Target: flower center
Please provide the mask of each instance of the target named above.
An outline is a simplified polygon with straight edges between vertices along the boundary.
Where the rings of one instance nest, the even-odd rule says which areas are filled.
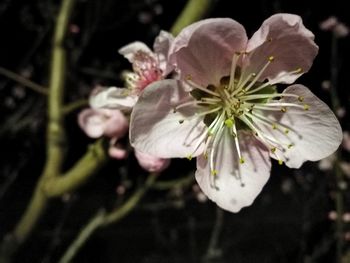
[[[241,153],[239,139],[238,130],[250,130],[271,152],[276,158],[281,165],[283,163],[281,155],[286,150],[291,148],[294,144],[290,139],[288,143],[275,138],[271,134],[266,132],[267,129],[272,130],[282,129],[284,136],[288,138],[288,133],[291,131],[295,132],[292,128],[276,122],[277,120],[268,115],[274,112],[286,113],[289,108],[299,108],[303,110],[309,110],[309,105],[303,103],[304,98],[296,94],[282,93],[278,93],[275,86],[268,81],[261,81],[262,76],[266,70],[275,60],[274,56],[267,57],[266,62],[258,72],[250,72],[245,68],[239,66],[244,56],[249,55],[246,53],[236,53],[233,55],[230,76],[222,78],[219,86],[210,85],[206,87],[201,86],[192,81],[191,75],[186,76],[186,83],[193,88],[191,94],[194,100],[181,104],[174,109],[178,110],[183,107],[192,106],[196,106],[198,110],[196,117],[202,116],[207,127],[206,128],[196,149],[204,142],[206,146],[205,156],[209,157],[209,165],[214,179],[218,173],[215,167],[217,155],[217,147],[224,132],[224,129],[228,129],[230,134],[233,138],[239,164],[244,164],[245,161]],[[303,70],[299,68],[292,72],[288,72],[285,74],[299,74]],[[243,183],[239,174],[237,179]],[[293,98],[293,102],[288,101]]]
[[[142,92],[145,87],[154,82],[163,79],[162,72],[159,66],[159,62],[152,54],[139,50],[134,55],[134,60],[132,65],[133,71],[126,74],[125,77],[127,87],[131,89],[137,96]]]

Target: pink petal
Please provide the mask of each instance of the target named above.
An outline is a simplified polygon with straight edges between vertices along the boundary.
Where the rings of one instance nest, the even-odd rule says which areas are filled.
[[[185,107],[174,113],[174,108],[181,103],[191,99],[189,95],[183,89],[180,82],[175,80],[163,80],[150,84],[141,95],[131,114],[130,129],[130,143],[138,150],[161,158],[186,157],[190,155],[195,156],[199,154],[203,151],[203,146],[200,140],[200,136],[206,127],[203,122],[203,118],[194,117],[195,111],[195,107]],[[182,124],[178,123],[185,118],[186,119]]]
[[[105,113],[106,118],[108,118],[105,126],[104,135],[111,138],[116,137],[120,138],[121,137],[122,137],[127,133],[129,125],[129,121],[128,120],[121,111],[117,110],[111,110],[103,109],[104,115]]]
[[[130,90],[123,88],[112,87],[108,88],[101,88],[96,92],[90,96],[89,103],[92,108],[99,108],[118,109],[126,112],[130,111],[135,104],[138,98],[136,95],[130,95]]]
[[[174,41],[170,53],[170,62],[176,63],[182,74],[183,79],[190,74],[193,81],[205,87],[210,84],[219,85],[221,78],[230,74],[231,63],[234,52],[239,51],[244,51],[246,46],[247,40],[245,29],[237,22],[228,18],[216,18],[212,19],[208,19],[197,22],[183,29]]]
[[[174,38],[171,34],[167,32],[162,30],[159,34],[155,41],[154,46],[154,51],[157,56],[159,64],[159,68],[163,71],[163,76],[167,75],[172,71],[174,67],[170,64],[168,62],[168,57],[170,46],[174,39]]]
[[[78,116],[78,123],[81,128],[87,135],[88,136],[92,138],[97,138],[102,136],[104,132],[106,126],[106,122],[107,120],[104,115],[104,114],[97,110],[91,109],[86,109],[82,111],[81,111]]]
[[[128,129],[128,121],[124,115],[118,110],[98,109],[85,109],[79,114],[78,118],[78,122],[80,126],[85,132],[88,136],[92,138],[96,138],[100,137],[104,135],[111,138],[116,137],[120,137],[124,136]]]
[[[116,146],[111,146],[109,149],[108,154],[109,152],[109,156],[113,158],[118,160],[125,159],[127,156],[127,151],[124,149],[120,148]]]
[[[228,129],[226,129],[219,143],[216,161],[215,163],[218,173],[215,178],[211,173],[208,160],[201,155],[197,159],[197,164],[196,179],[203,192],[220,207],[231,212],[239,212],[243,207],[250,206],[256,197],[261,191],[270,176],[270,170],[271,166],[268,149],[264,146],[256,139],[248,133],[242,132],[238,134],[242,156],[245,161],[243,164],[240,163],[233,137],[229,134]]]
[[[141,167],[150,172],[160,172],[167,168],[168,167],[170,163],[170,159],[168,159],[158,158],[148,154],[146,154],[136,150],[135,153],[135,155]]]
[[[304,26],[300,17],[296,15],[286,14],[276,14],[265,20],[261,27],[252,37],[249,41],[247,47],[247,51],[250,52],[245,62],[245,74],[258,73],[267,62],[269,57],[273,56],[274,60],[267,68],[259,79],[263,80],[267,78],[272,84],[277,83],[292,83],[301,75],[309,70],[318,51],[318,47],[314,41],[314,35]],[[300,72],[295,72],[297,69],[301,69]]]
[[[284,150],[277,150],[277,154],[279,154],[286,163],[287,167],[298,168],[307,160],[314,161],[320,160],[330,155],[337,150],[342,140],[342,131],[339,122],[333,113],[326,104],[319,99],[308,89],[302,85],[291,85],[282,93],[296,94],[304,98],[303,102],[299,102],[297,98],[285,97],[279,101],[298,104],[302,106],[308,105],[309,110],[304,110],[303,108],[287,107],[287,111],[284,113],[280,111],[263,111],[262,114],[264,114],[277,124],[277,129],[273,129],[271,125],[267,125],[259,124],[259,127],[267,134],[283,145]],[[289,130],[288,134],[285,133],[285,129],[282,124]],[[275,155],[271,153],[271,157],[278,159]]]
[[[153,53],[147,46],[147,45],[142,42],[137,41],[132,43],[131,43],[119,49],[118,52],[122,55],[127,59],[128,59],[130,63],[133,63],[134,61],[134,54],[139,51],[142,51],[150,54],[154,54]]]

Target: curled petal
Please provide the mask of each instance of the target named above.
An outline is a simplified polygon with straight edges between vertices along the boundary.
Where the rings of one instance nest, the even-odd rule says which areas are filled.
[[[134,61],[134,55],[139,51],[141,51],[149,54],[153,54],[153,52],[149,49],[147,45],[142,42],[137,41],[132,43],[131,43],[119,49],[118,52],[122,55],[127,59],[128,59],[130,63],[133,63]]]
[[[195,156],[199,154],[203,151],[203,146],[201,135],[206,127],[203,122],[203,118],[195,116],[196,108],[192,106],[187,106],[174,112],[174,108],[178,105],[191,99],[189,95],[184,91],[180,82],[175,80],[162,80],[149,85],[141,95],[138,102],[133,109],[131,116],[130,127],[130,143],[138,150],[151,155],[162,158],[187,157],[190,155]]]
[[[98,109],[85,109],[80,113],[78,117],[78,121],[79,125],[89,137],[93,138],[97,138],[103,135],[107,136],[111,138],[124,136],[127,131],[128,127],[128,122],[124,115],[120,111],[116,110]]]
[[[170,64],[168,62],[168,57],[170,46],[175,38],[170,33],[162,30],[159,34],[155,41],[154,46],[154,51],[157,56],[159,64],[159,67],[162,71],[164,76],[168,75],[173,69],[174,67]]]
[[[294,82],[299,76],[309,70],[315,57],[318,52],[318,47],[314,41],[314,35],[303,25],[302,20],[299,16],[290,14],[276,14],[265,20],[261,27],[252,37],[249,41],[247,47],[249,54],[244,63],[244,74],[258,73],[268,62],[269,58],[273,57],[273,60],[266,69],[261,76],[260,80],[268,79],[272,84],[279,83],[285,83],[289,84]]]
[[[88,136],[92,138],[98,138],[102,136],[104,132],[106,124],[106,117],[97,110],[91,109],[85,109],[80,112],[78,116],[78,123],[80,127],[86,134]]]
[[[91,107],[96,109],[100,108],[113,109],[118,109],[124,111],[130,111],[137,101],[138,96],[134,95],[130,95],[128,90],[124,88],[111,87],[109,88],[101,88],[90,96],[89,103]]]
[[[122,137],[126,134],[128,130],[129,124],[128,120],[121,111],[117,110],[111,110],[103,109],[99,111],[102,111],[105,115],[107,120],[105,125],[104,134],[106,136],[110,138],[118,137],[118,138]]]
[[[235,52],[245,50],[247,39],[245,30],[241,24],[229,18],[215,18],[211,19],[206,19],[193,24],[183,29],[174,41],[170,53],[170,61],[177,64],[183,78],[186,78],[189,74],[194,82],[205,87],[210,84],[218,86],[222,77],[229,75],[232,58]]]
[[[238,212],[244,207],[251,205],[266,183],[269,177],[271,165],[269,155],[269,150],[250,134],[243,132],[239,132],[240,150],[245,163],[241,164],[239,159],[232,135],[231,136],[227,128],[220,140],[217,150],[218,150],[215,162],[215,168],[218,174],[214,175],[210,172],[209,161],[202,155],[197,158],[197,164],[196,179],[200,187],[205,194],[220,207],[231,212]]]
[[[302,98],[302,102],[293,97],[285,97],[278,102],[284,103],[292,103],[300,107],[285,107],[285,112],[277,111],[263,111],[262,115],[266,115],[270,119],[271,123],[275,123],[275,128],[271,125],[259,123],[258,125],[261,130],[275,141],[276,150],[276,154],[271,153],[271,157],[278,159],[278,154],[284,162],[285,160],[287,166],[293,168],[299,168],[306,160],[315,161],[320,160],[330,155],[337,150],[342,140],[342,131],[339,122],[333,113],[326,104],[319,99],[308,89],[302,85],[291,85],[282,93],[291,94],[295,94]]]
[[[167,168],[168,167],[170,163],[170,159],[168,159],[158,158],[148,154],[146,154],[136,150],[135,153],[135,155],[141,167],[147,171],[152,172],[160,172]]]
[[[117,146],[114,145],[110,147],[108,151],[110,157],[111,157],[118,160],[125,159],[127,156],[127,151],[124,149],[120,148]]]

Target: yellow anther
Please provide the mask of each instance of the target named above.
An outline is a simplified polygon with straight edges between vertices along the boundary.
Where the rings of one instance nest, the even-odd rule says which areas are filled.
[[[204,157],[207,161],[208,159],[208,153],[206,151],[204,154]]]
[[[309,105],[305,104],[304,105],[304,110],[307,110],[305,111],[309,110]]]
[[[225,123],[225,124],[228,128],[232,128],[234,123],[235,122],[231,119],[226,119],[224,123]]]
[[[211,170],[211,175],[216,176],[218,173],[218,171],[214,169],[215,170]]]
[[[275,123],[273,124],[272,125],[272,129],[275,129],[273,130],[277,129],[277,125]]]
[[[192,76],[193,75],[190,74],[186,75],[186,80],[192,80]]]
[[[245,163],[245,160],[242,158],[241,157],[239,161],[240,163],[241,164]]]
[[[285,129],[284,133],[287,134],[289,133],[289,129]]]
[[[283,161],[282,160],[278,160],[278,164],[281,165],[283,164]]]
[[[275,58],[273,57],[275,56],[270,56],[268,59],[268,61],[273,62]]]
[[[251,76],[254,77],[258,74],[255,73],[251,73]]]
[[[274,148],[271,148],[271,152],[274,153],[276,152],[276,147],[272,147]]]
[[[298,74],[302,72],[304,70],[300,67],[298,68],[293,72],[296,74]]]
[[[299,96],[298,99],[301,103],[302,102],[304,101],[304,97],[303,96]]]
[[[295,145],[291,143],[291,144],[288,145],[288,149],[292,148],[292,147]]]
[[[180,120],[178,121],[180,125],[181,124],[185,121],[183,120]]]
[[[287,110],[287,108],[286,107],[282,107],[281,110],[281,112],[285,113]]]
[[[190,161],[191,161],[193,157],[191,156],[193,155],[188,155],[186,158]]]

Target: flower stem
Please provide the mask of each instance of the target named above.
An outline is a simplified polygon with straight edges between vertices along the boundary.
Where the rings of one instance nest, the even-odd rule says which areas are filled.
[[[343,173],[339,165],[340,158],[341,158],[339,150],[336,154],[336,160],[334,168],[335,177],[336,181],[336,192],[335,203],[337,215],[336,224],[336,231],[335,235],[336,239],[336,262],[340,263],[342,262],[344,243],[344,225],[343,221],[344,205],[344,199],[342,186],[344,183],[344,178]],[[335,112],[340,108],[340,103],[338,94],[337,90],[338,78],[338,62],[339,58],[338,51],[338,38],[334,32],[332,38],[331,48],[330,69],[330,76],[331,86],[330,93],[331,97],[332,107]]]
[[[213,0],[189,0],[183,10],[170,30],[173,35],[177,35],[183,28],[204,17],[206,13],[207,13],[213,2]]]
[[[224,217],[224,212],[221,208],[217,207],[216,208],[216,217],[212,232],[206,254],[203,259],[203,262],[210,262],[214,259],[217,259],[220,255],[221,257],[221,252],[218,248],[218,241],[220,234],[222,230]]]
[[[107,226],[111,224],[116,223],[122,219],[130,213],[136,206],[142,198],[155,182],[158,176],[157,174],[150,174],[147,179],[145,183],[135,191],[129,199],[122,205],[109,213],[107,213],[103,210],[98,211],[95,216],[93,216],[87,224],[83,227],[78,235],[71,245],[68,248],[62,257],[59,261],[59,263],[68,263],[72,260],[79,250],[97,229],[103,227]]]

